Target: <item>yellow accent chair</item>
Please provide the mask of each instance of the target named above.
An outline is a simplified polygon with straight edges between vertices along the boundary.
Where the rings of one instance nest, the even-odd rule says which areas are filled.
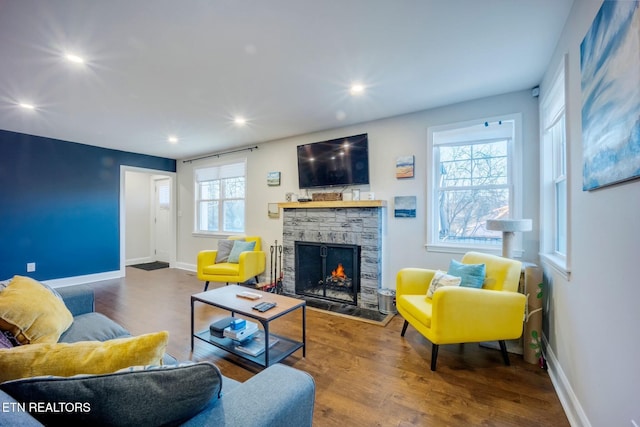
[[[475,288],[455,286],[443,286],[434,291],[432,299],[427,297],[427,292],[436,271],[422,268],[404,268],[397,273],[396,290],[396,300],[397,310],[405,320],[401,334],[403,338],[409,323],[432,343],[431,371],[435,371],[439,345],[459,343],[498,341],[505,364],[510,365],[505,340],[518,339],[522,334],[526,300],[526,296],[517,292],[521,273],[521,262],[497,256],[475,252],[467,252],[462,259],[462,264],[485,264],[486,274],[482,288]]]
[[[242,240],[246,242],[256,242],[252,251],[244,251],[239,254],[238,262],[215,262],[218,255],[218,250],[203,250],[198,253],[197,262],[197,276],[199,280],[206,281],[204,291],[207,291],[209,282],[225,282],[228,286],[229,282],[242,283],[254,277],[258,282],[258,275],[264,272],[266,267],[266,256],[265,252],[261,250],[261,238],[258,236],[232,236],[225,240],[230,241]],[[219,250],[222,245],[222,239],[219,243]]]

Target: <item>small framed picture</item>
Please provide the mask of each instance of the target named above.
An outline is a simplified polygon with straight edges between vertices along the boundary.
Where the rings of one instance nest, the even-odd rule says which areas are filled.
[[[416,196],[396,196],[394,199],[394,216],[397,218],[415,218],[416,216],[417,200]]]
[[[278,203],[268,203],[268,217],[271,218],[279,218],[280,214]]]
[[[280,186],[281,174],[281,172],[277,171],[279,172],[269,172],[267,175],[267,182],[268,186]]]
[[[401,156],[396,159],[396,179],[414,178],[415,160],[415,156],[410,155],[408,156]]]

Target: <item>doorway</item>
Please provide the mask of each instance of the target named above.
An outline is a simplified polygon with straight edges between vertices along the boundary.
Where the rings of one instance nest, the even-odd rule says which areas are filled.
[[[171,266],[175,264],[176,256],[176,216],[175,203],[176,180],[175,173],[141,168],[121,166],[120,220],[120,274],[123,278],[126,274],[125,266],[159,261],[168,262]]]

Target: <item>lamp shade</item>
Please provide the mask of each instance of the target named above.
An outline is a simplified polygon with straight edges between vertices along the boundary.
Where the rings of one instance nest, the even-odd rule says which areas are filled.
[[[493,220],[486,220],[486,230],[508,232],[523,232],[532,230],[532,219],[497,219]]]

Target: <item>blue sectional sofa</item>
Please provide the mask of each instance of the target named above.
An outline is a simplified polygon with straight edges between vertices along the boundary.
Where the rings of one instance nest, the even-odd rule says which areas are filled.
[[[157,425],[265,427],[312,426],[315,386],[313,378],[305,372],[280,364],[265,369],[244,383],[222,376],[218,368],[210,362],[195,362],[178,363],[172,356],[165,355],[163,366],[126,368],[113,373],[64,377],[41,377],[17,379],[0,384],[0,426],[63,425]],[[73,323],[61,336],[59,342],[70,343],[81,341],[104,341],[131,336],[128,331],[105,316],[94,311],[94,294],[90,287],[81,285],[57,289],[69,311],[73,314]]]

